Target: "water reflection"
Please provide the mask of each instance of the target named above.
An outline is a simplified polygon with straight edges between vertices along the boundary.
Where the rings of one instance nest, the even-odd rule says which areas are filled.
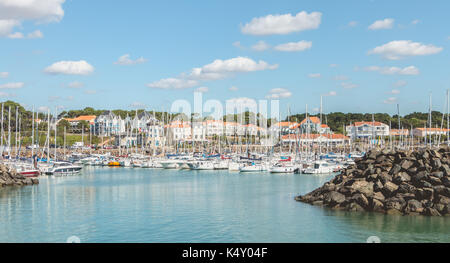
[[[41,179],[39,185],[20,188],[0,188],[0,242],[65,242],[69,236],[77,236],[84,242],[364,242],[371,235],[380,236],[382,242],[413,241],[448,241],[450,225],[448,218],[401,217],[338,212],[328,210],[293,201],[295,195],[304,194],[327,182],[332,176],[253,174],[229,173],[225,171],[190,171],[131,169],[88,168],[79,176],[54,178],[50,177]]]

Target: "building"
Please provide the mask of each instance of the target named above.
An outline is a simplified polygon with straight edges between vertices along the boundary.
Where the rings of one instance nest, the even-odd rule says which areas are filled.
[[[407,129],[390,129],[390,136],[409,136],[410,134],[409,130]]]
[[[434,128],[416,128],[414,129],[413,130],[413,136],[422,137],[433,135],[447,135],[450,130],[446,129]]]
[[[125,121],[120,116],[116,115],[111,111],[105,111],[95,119],[94,128],[95,135],[102,136],[121,135],[125,133],[125,126],[126,128]]]
[[[95,121],[97,117],[94,115],[84,115],[74,118],[64,118],[69,122],[72,131],[79,130],[78,125],[83,121],[87,122],[89,125],[89,129],[93,129],[95,124]],[[85,128],[87,128],[86,126]]]
[[[356,122],[352,125],[346,126],[346,133],[353,139],[357,139],[372,138],[388,136],[390,131],[389,126],[383,123],[374,121],[375,122]]]
[[[270,127],[269,132],[273,135],[271,136],[275,136],[278,138],[280,133],[282,134],[280,135],[292,134],[290,133],[296,132],[299,125],[297,122],[279,122],[274,124]]]

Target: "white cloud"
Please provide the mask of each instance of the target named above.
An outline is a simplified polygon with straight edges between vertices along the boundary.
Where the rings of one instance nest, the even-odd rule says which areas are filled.
[[[43,1],[33,0],[0,0],[0,18],[5,19],[28,20],[35,20],[42,23],[47,22],[59,22],[63,18],[64,14],[64,10],[62,9],[62,5],[66,0],[47,0]]]
[[[24,37],[23,33],[19,32],[14,32],[16,33],[12,33],[8,35],[8,38],[13,39],[23,39]]]
[[[72,82],[71,82],[67,85],[70,89],[71,88],[75,89],[80,88],[84,86],[84,83],[76,81]]]
[[[207,87],[200,87],[195,90],[196,92],[205,93],[209,91],[209,88]]]
[[[321,74],[319,73],[312,73],[308,75],[308,77],[313,78],[320,78],[321,76]]]
[[[392,29],[395,20],[391,18],[387,18],[383,20],[378,20],[376,21],[371,25],[369,27],[370,30],[390,29]]]
[[[396,89],[394,89],[389,92],[387,93],[391,94],[395,94],[393,95],[400,94],[400,90]]]
[[[410,23],[414,25],[415,25],[420,23],[421,21],[417,19],[415,20],[414,20]]]
[[[270,48],[270,45],[269,45],[263,41],[259,41],[259,42],[252,46],[251,48],[256,51],[264,51]]]
[[[19,32],[11,34],[14,27],[21,25],[23,21],[30,20],[39,23],[59,22],[64,17],[64,11],[61,5],[66,1],[64,0],[0,0],[0,36],[10,36],[18,38],[22,33]]]
[[[357,21],[352,21],[348,23],[348,26],[351,27],[355,27],[359,24],[358,23]]]
[[[0,18],[0,36],[6,36],[10,35],[14,27],[20,25],[20,22],[16,20],[8,19],[2,19],[1,15]],[[0,9],[1,11],[1,7]]]
[[[232,45],[235,47],[240,48],[242,49],[243,47],[240,42],[241,41],[235,41],[235,43],[234,41]]]
[[[211,63],[200,68],[193,68],[188,78],[199,80],[214,80],[224,78],[231,73],[241,73],[258,71],[267,70],[273,70],[279,67],[277,64],[273,65],[270,65],[266,62],[261,60],[257,62],[249,58],[245,57],[238,57],[226,60],[222,60],[218,59]]]
[[[406,68],[392,67],[382,67],[374,66],[370,66],[363,69],[366,71],[378,72],[384,75],[416,75],[420,74],[420,73],[419,69],[414,66],[404,67]]]
[[[198,85],[198,82],[194,80],[183,79],[179,78],[165,78],[167,79],[162,79],[158,81],[151,83],[147,84],[147,86],[151,88],[164,89],[178,89],[191,88]]]
[[[304,51],[311,48],[312,46],[312,42],[308,41],[302,41],[304,40],[297,42],[291,42],[283,44],[277,45],[274,49],[278,51],[290,52],[299,51]]]
[[[395,87],[403,87],[407,85],[407,81],[403,80],[400,80],[395,83],[394,84]]]
[[[216,80],[225,78],[231,74],[242,73],[266,70],[273,70],[279,67],[277,64],[271,65],[266,62],[261,60],[257,62],[247,57],[238,57],[225,60],[218,59],[213,62],[202,67],[193,68],[189,74],[181,74],[180,77],[163,79],[146,85],[151,88],[170,89],[179,89],[190,88],[198,85],[201,81]]]
[[[233,86],[228,89],[231,91],[236,91],[239,89],[235,86]]]
[[[0,72],[0,78],[5,78],[9,77],[9,72]]]
[[[439,53],[444,49],[441,47],[437,47],[433,45],[427,45],[409,40],[401,40],[397,41],[392,41],[386,44],[379,46],[368,52],[368,54],[377,54],[381,55],[385,58],[391,60],[397,60],[405,58],[411,56],[417,56],[430,55]]]
[[[10,83],[2,84],[0,85],[0,89],[18,89],[23,88],[25,84],[22,82],[18,82],[16,83]]]
[[[338,94],[334,91],[331,91],[325,94],[322,95],[324,96],[335,96]]]
[[[114,62],[114,64],[121,65],[130,65],[141,64],[147,62],[147,61],[145,58],[141,57],[134,60],[130,59],[130,55],[128,54],[122,55],[124,56],[119,57],[118,61]]]
[[[316,29],[320,26],[322,14],[319,12],[313,12],[309,14],[303,10],[294,16],[290,14],[276,15],[268,15],[264,17],[253,18],[250,22],[241,27],[241,31],[243,34],[258,35],[286,34],[308,30]]]
[[[338,66],[338,64],[330,64],[329,66],[333,68],[339,67]]]
[[[43,35],[41,31],[40,30],[36,30],[32,32],[27,35],[27,38],[33,39],[38,38],[43,38]]]
[[[3,98],[11,97],[15,97],[16,95],[12,93],[0,92],[0,97],[5,97]]]
[[[359,87],[359,85],[349,82],[345,82],[341,83],[341,86],[345,89],[353,89]]]
[[[383,101],[384,104],[393,104],[397,103],[397,98],[393,97],[391,97]]]
[[[278,64],[270,65],[266,62],[261,60],[257,62],[249,58],[245,57],[238,57],[226,60],[217,59],[213,63],[206,65],[201,68],[202,73],[228,73],[245,72],[260,71],[269,69],[272,70],[278,68]]]
[[[43,38],[43,35],[41,31],[40,30],[36,30],[32,32],[27,34],[27,36],[25,36],[22,32],[18,32],[10,33],[7,37],[11,39],[22,39],[26,38],[30,39]]]
[[[79,60],[81,61],[60,61],[53,64],[45,69],[44,72],[51,74],[56,74],[77,75],[87,75],[91,74],[94,70],[94,67],[87,62],[83,60]]]
[[[282,88],[276,88],[271,90],[270,90],[268,94],[266,95],[266,99],[279,99],[288,98],[292,96],[292,94],[289,90]]]

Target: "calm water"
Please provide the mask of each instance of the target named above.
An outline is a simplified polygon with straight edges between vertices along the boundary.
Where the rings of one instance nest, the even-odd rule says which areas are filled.
[[[20,188],[0,189],[0,242],[65,242],[69,236],[77,236],[84,242],[365,242],[369,236],[378,236],[382,242],[450,242],[450,218],[402,217],[330,211],[294,201],[294,195],[309,192],[329,180],[330,176],[253,174],[245,174],[211,171],[184,171],[116,168],[85,168],[83,175],[58,178],[41,178],[40,185]]]

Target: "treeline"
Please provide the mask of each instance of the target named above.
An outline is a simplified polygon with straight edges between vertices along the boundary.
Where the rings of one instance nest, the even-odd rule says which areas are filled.
[[[322,119],[322,123],[328,125],[333,131],[341,133],[343,132],[344,127],[356,122],[366,121],[370,122],[373,120],[384,123],[391,126],[394,129],[399,129],[398,115],[390,115],[386,113],[365,114],[361,113],[352,113],[332,112],[334,113],[323,114]],[[400,128],[408,129],[421,128],[428,124],[429,113],[426,113],[415,112],[404,116],[400,116]],[[436,111],[432,111],[431,117],[432,123],[432,127],[441,127],[441,123],[443,118],[443,113]],[[289,120],[299,122],[305,118],[305,114],[297,114],[289,117]],[[445,114],[442,127],[447,128],[447,117]],[[308,114],[311,116],[320,117],[320,114]]]
[[[372,114],[332,112],[333,113],[323,114],[322,122],[330,127],[335,132],[342,133],[345,126],[355,122],[364,121],[372,121]],[[31,129],[32,112],[26,109],[18,103],[13,101],[7,101],[2,103],[4,108],[4,129],[8,128],[8,111],[11,107],[11,119],[10,123],[12,132],[15,130],[16,116],[16,108],[20,119],[21,127],[21,131],[25,131]],[[415,112],[404,116],[400,116],[400,126],[406,129],[423,127],[428,124],[428,113]],[[75,118],[84,115],[93,115],[98,116],[108,110],[99,109],[95,109],[90,106],[80,110],[75,110],[63,111],[58,114],[58,119],[63,118]],[[397,115],[390,115],[386,113],[374,113],[373,120],[385,123],[395,129],[399,128]],[[242,113],[223,116],[222,120],[231,120],[238,121],[243,119],[244,124],[248,124],[255,117],[255,113],[246,111]],[[111,111],[123,119],[128,116],[132,118],[137,114],[141,114],[145,109],[133,110],[125,110],[117,109]],[[184,114],[169,114],[165,112],[159,112],[147,111],[159,120],[175,120]],[[443,116],[442,112],[433,111],[431,115],[432,123],[432,127],[440,127]],[[44,121],[39,125],[40,130],[46,130],[47,112],[38,112],[38,118]],[[305,113],[290,116],[283,121],[288,121],[301,122],[305,117]],[[269,127],[278,120],[275,119],[267,119],[267,126]],[[257,125],[261,125],[262,119],[260,114],[256,114]],[[65,126],[68,127],[68,123],[62,121],[58,126],[62,128]],[[447,116],[445,116],[443,122],[443,127],[447,128]],[[193,114],[189,119],[197,119]],[[319,114],[312,114],[308,115],[319,117]],[[212,118],[203,116],[204,120]],[[84,127],[89,126],[81,124]],[[54,116],[50,115],[51,119]]]

